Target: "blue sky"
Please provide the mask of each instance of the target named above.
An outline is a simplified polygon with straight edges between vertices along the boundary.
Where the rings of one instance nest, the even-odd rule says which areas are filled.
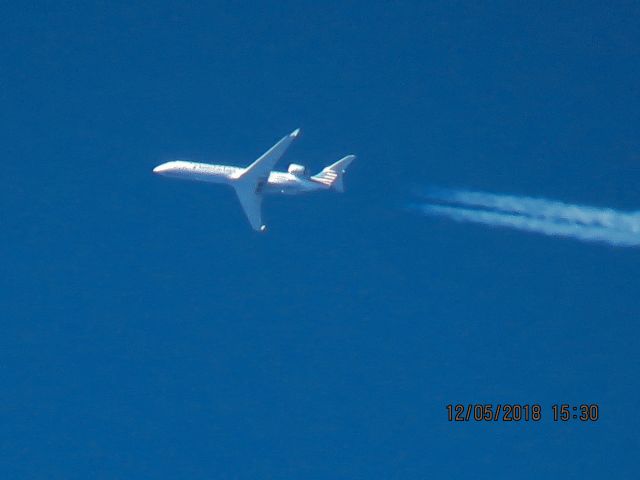
[[[0,57],[0,147],[2,154],[0,274],[0,473],[3,478],[230,478],[550,478],[638,477],[639,252],[417,216],[405,211],[412,189],[430,185],[524,195],[626,210],[640,210],[639,8],[636,2],[418,2],[301,2],[215,2],[194,6],[160,2],[134,6],[124,2],[14,2],[3,9]],[[346,194],[267,199],[263,215],[271,229],[264,237],[251,232],[232,193],[224,188],[168,181],[150,173],[154,165],[176,158],[245,165],[297,126],[303,134],[284,158],[317,170],[350,152],[359,156],[348,172]],[[541,403],[544,417],[540,423],[448,423],[445,405],[455,403]],[[600,404],[601,419],[595,424],[553,423],[550,406],[562,402]]]

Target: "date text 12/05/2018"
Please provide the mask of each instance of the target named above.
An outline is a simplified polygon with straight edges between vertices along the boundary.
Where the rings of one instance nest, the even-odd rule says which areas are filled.
[[[446,404],[447,418],[449,422],[467,422],[471,421],[480,422],[509,422],[530,421],[537,422],[543,419],[543,407],[539,404],[488,404]],[[552,404],[551,409],[551,416],[554,422],[567,422],[571,421],[586,422],[596,422],[599,418],[599,404],[571,404],[565,403],[563,404]]]

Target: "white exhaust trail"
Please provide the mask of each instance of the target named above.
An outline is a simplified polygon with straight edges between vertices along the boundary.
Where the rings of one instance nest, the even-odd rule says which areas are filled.
[[[429,216],[443,216],[456,221],[477,223],[492,226],[511,228],[553,236],[569,237],[584,241],[605,243],[617,246],[640,246],[640,212],[622,212],[611,209],[568,204],[545,199],[513,196],[463,190],[437,189],[430,189],[424,195],[432,202],[415,206],[419,211]]]

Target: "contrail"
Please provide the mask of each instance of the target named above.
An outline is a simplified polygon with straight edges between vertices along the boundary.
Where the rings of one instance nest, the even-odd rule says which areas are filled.
[[[464,190],[434,188],[427,190],[424,194],[430,203],[414,206],[426,215],[447,217],[457,221],[478,223],[493,226],[506,227],[553,236],[571,237],[579,240],[605,243],[618,246],[640,246],[640,212],[622,212],[611,209],[568,204],[546,199],[514,196]]]

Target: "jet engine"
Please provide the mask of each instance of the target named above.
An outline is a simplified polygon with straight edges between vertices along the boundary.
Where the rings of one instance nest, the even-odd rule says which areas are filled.
[[[307,175],[307,171],[306,167],[301,165],[291,163],[288,168],[288,173],[289,173],[298,177],[303,177]]]

